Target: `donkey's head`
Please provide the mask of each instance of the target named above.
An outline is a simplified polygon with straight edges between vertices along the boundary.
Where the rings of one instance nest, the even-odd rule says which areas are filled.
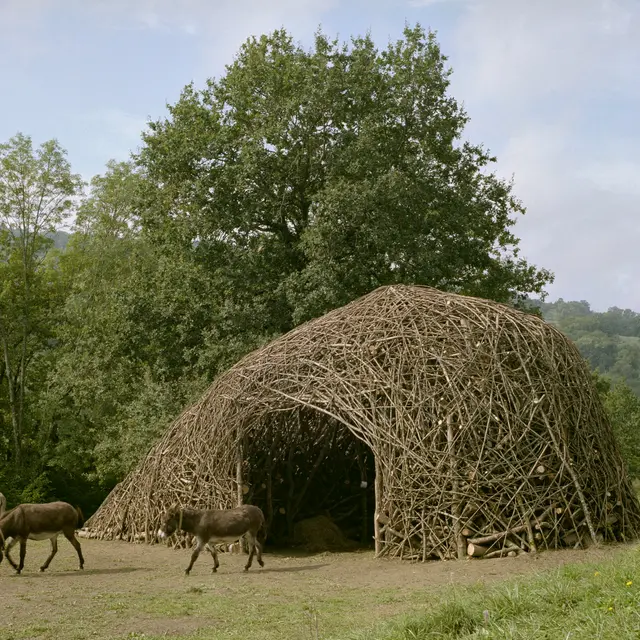
[[[161,539],[167,538],[173,534],[177,530],[181,527],[182,511],[175,503],[166,511],[162,519],[160,528],[157,533]]]

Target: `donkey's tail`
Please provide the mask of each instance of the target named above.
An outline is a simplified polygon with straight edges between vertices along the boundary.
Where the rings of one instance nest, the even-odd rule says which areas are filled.
[[[76,524],[76,529],[81,529],[85,523],[85,519],[83,514],[79,506],[76,505],[75,509],[77,513],[78,517],[77,526]]]
[[[265,544],[267,536],[267,527],[266,520],[263,515],[261,522],[260,528],[258,530],[257,534],[258,540],[262,546]]]

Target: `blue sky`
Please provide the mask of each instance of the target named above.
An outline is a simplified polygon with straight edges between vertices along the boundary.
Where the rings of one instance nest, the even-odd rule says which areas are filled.
[[[74,170],[89,180],[110,158],[125,159],[136,148],[146,121],[164,115],[166,102],[175,103],[183,86],[192,80],[201,87],[207,77],[220,76],[245,38],[284,26],[302,45],[308,45],[317,27],[342,39],[369,31],[380,46],[400,36],[405,21],[433,28],[454,70],[451,92],[465,106],[472,120],[464,136],[475,142],[483,142],[498,158],[496,172],[507,178],[514,177],[516,194],[529,210],[516,226],[525,257],[556,272],[556,282],[549,288],[550,298],[587,299],[597,311],[614,305],[640,310],[640,124],[640,1],[634,0],[323,0],[109,0],[0,0],[0,142],[20,131],[32,136],[36,144],[55,136],[68,151]]]

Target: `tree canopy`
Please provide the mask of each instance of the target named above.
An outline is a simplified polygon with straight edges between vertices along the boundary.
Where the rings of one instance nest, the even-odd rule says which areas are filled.
[[[353,38],[348,46],[319,33],[310,52],[296,45],[285,31],[247,40],[221,80],[210,80],[204,90],[188,85],[166,119],[150,124],[138,162],[155,191],[141,218],[154,240],[190,248],[197,243],[196,259],[214,269],[224,267],[234,308],[251,309],[246,321],[260,320],[256,330],[271,336],[387,283],[412,282],[509,302],[540,291],[553,278],[547,270],[535,268],[519,255],[518,240],[509,229],[524,209],[511,187],[488,169],[496,160],[481,146],[462,139],[468,116],[448,91],[450,72],[434,36],[418,26],[405,29],[404,38],[379,51],[369,37]]]

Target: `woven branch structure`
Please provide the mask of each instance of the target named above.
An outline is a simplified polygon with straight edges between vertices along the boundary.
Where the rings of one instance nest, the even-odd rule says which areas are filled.
[[[294,330],[249,355],[216,379],[204,396],[180,415],[137,467],[109,496],[88,522],[85,536],[153,542],[165,508],[173,503],[200,508],[229,508],[243,501],[262,505],[271,528],[291,531],[296,518],[345,509],[363,519],[362,537],[374,538],[376,553],[423,561],[432,558],[492,557],[544,549],[634,539],[640,531],[640,510],[609,423],[594,386],[587,365],[572,342],[542,319],[497,303],[425,287],[393,285],[379,289]],[[183,546],[190,541],[178,538],[174,544]]]

